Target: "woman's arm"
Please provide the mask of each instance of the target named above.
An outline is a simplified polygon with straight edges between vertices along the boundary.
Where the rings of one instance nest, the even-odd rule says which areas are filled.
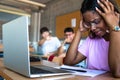
[[[110,69],[114,76],[116,77],[120,77],[120,31],[118,32],[112,31],[110,34],[110,40],[109,53],[109,61]]]
[[[112,29],[116,26],[119,26],[120,28],[119,21],[120,23],[119,17],[120,19],[120,14],[114,11],[114,5],[107,0],[100,0],[103,2],[98,1],[99,5],[103,8],[104,12],[105,13],[102,12],[98,9],[96,9],[99,13],[102,17],[103,15],[103,17],[108,25],[110,30],[110,38],[109,51],[108,58],[110,69],[114,77],[120,77],[120,31],[115,31]]]
[[[81,32],[79,29],[76,33],[76,34],[67,52],[66,57],[65,57],[63,62],[65,63],[63,64],[70,65],[74,65],[85,59],[85,55],[84,57],[81,53],[79,53],[77,49],[78,49],[78,47],[81,37]]]

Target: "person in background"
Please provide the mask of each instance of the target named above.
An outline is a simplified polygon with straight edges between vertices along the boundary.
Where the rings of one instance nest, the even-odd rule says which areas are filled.
[[[52,54],[56,53],[56,52],[60,46],[61,44],[58,38],[56,37],[51,36],[48,28],[46,27],[42,27],[40,30],[40,31],[42,38],[38,43],[39,46],[41,50],[45,57],[46,56],[47,57]]]
[[[110,71],[114,77],[119,77],[120,79],[120,15],[118,10],[116,6],[113,1],[114,0],[83,0],[82,6],[81,7],[82,19],[80,22],[80,26],[70,46],[64,59],[64,64],[69,65],[74,65],[80,62],[85,59],[87,59],[87,68],[92,69],[101,70]],[[89,35],[86,40],[81,46],[79,46],[79,42],[81,39],[81,34],[86,31],[89,31]]]
[[[60,64],[62,64],[62,59],[64,58],[69,47],[71,42],[72,42],[73,39],[75,34],[73,28],[69,27],[66,27],[64,30],[64,38],[63,42],[62,42],[60,47],[58,49],[57,53],[51,55],[48,60],[50,61],[57,62],[59,63],[58,59],[60,59]]]
[[[58,50],[57,55],[57,56],[65,56],[66,53],[69,47],[71,42],[72,42],[73,39],[75,34],[74,35],[74,30],[70,27],[68,27],[64,29],[64,40],[61,44],[61,45]],[[62,55],[62,54],[63,54],[64,55]]]
[[[63,57],[64,57],[69,47],[71,42],[72,42],[73,39],[75,34],[74,35],[74,31],[73,28],[69,27],[68,27],[64,29],[64,40],[61,44],[61,45],[58,50],[57,55]]]

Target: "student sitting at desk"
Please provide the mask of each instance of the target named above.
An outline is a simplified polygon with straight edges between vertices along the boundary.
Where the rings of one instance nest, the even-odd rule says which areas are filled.
[[[115,5],[113,5],[112,0],[83,0],[82,7],[81,6],[82,19],[80,23],[80,26],[69,48],[65,58],[64,59],[64,64],[69,65],[74,65],[87,58],[87,67],[91,69],[103,70],[110,71],[113,75],[115,77],[120,77],[120,29],[119,25],[120,19],[120,15],[118,10]],[[79,47],[79,42],[81,39],[81,33],[85,31],[90,31],[89,34],[89,35],[84,43],[80,46]]]
[[[50,56],[48,60],[51,61],[55,58],[58,59],[60,56],[61,58],[65,57],[67,51],[69,47],[71,42],[72,42],[73,39],[75,34],[74,35],[74,30],[70,27],[68,27],[64,29],[64,38],[63,42],[62,42],[60,47],[58,49],[57,53],[54,54]]]
[[[64,29],[64,38],[65,38],[63,42],[62,42],[60,47],[58,49],[57,53],[50,55],[48,59],[50,61],[60,64],[60,65],[64,63],[62,62],[64,57],[65,57],[67,50],[68,49],[70,44],[72,41],[74,37],[74,30],[70,27],[68,27]]]
[[[66,53],[75,35],[73,28],[69,27],[66,27],[64,30],[64,38],[63,42],[62,42],[60,47],[58,49],[57,53],[54,54],[50,56],[48,60],[54,62],[61,64],[59,65],[63,64],[63,59],[66,55]],[[75,66],[87,67],[86,66],[85,61],[81,62]],[[81,42],[80,41],[80,43],[81,43]]]
[[[64,38],[65,38],[60,47],[58,50],[57,56],[58,55],[59,56],[63,54],[64,54],[64,57],[69,47],[71,42],[72,42],[73,39],[75,34],[74,35],[74,30],[70,27],[68,27],[64,29]]]
[[[53,37],[51,36],[49,31],[47,27],[42,27],[40,30],[40,32],[42,36],[42,38],[38,43],[39,46],[42,51],[43,54],[45,54],[43,55],[47,57],[52,54],[56,53],[57,49],[59,48],[61,44],[58,38],[57,37]]]

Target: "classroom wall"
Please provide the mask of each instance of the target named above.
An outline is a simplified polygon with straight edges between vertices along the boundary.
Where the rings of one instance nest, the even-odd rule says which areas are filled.
[[[47,4],[47,6],[42,13],[41,20],[41,27],[44,26],[48,26],[51,31],[52,29],[52,34],[55,35],[56,31],[55,33],[56,27],[56,16],[64,15],[65,14],[79,10],[80,10],[81,6],[81,4],[83,0],[53,0],[53,1]]]
[[[52,30],[52,34],[55,35],[56,31],[55,33],[56,27],[56,16],[58,16],[70,13],[75,11],[80,10],[81,6],[81,4],[83,0],[52,0],[52,2],[48,3],[47,6],[42,13],[41,20],[41,27],[44,26],[48,26],[50,30],[51,29]],[[116,1],[120,8],[120,4],[119,0],[116,0]]]
[[[0,24],[0,40],[2,40],[2,24]]]

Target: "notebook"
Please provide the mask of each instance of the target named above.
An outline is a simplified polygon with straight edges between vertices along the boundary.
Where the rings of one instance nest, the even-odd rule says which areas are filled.
[[[3,38],[4,54],[4,63],[5,67],[16,72],[28,77],[38,77],[58,75],[70,74],[70,72],[64,70],[58,69],[51,67],[43,65],[31,66],[30,65],[30,59],[29,54],[30,56],[29,49],[29,34],[28,27],[29,29],[28,24],[28,18],[27,16],[24,16],[20,17],[7,23],[3,24],[2,28],[3,30]],[[37,69],[37,71],[32,71],[32,69]],[[39,71],[38,69],[39,67]]]

